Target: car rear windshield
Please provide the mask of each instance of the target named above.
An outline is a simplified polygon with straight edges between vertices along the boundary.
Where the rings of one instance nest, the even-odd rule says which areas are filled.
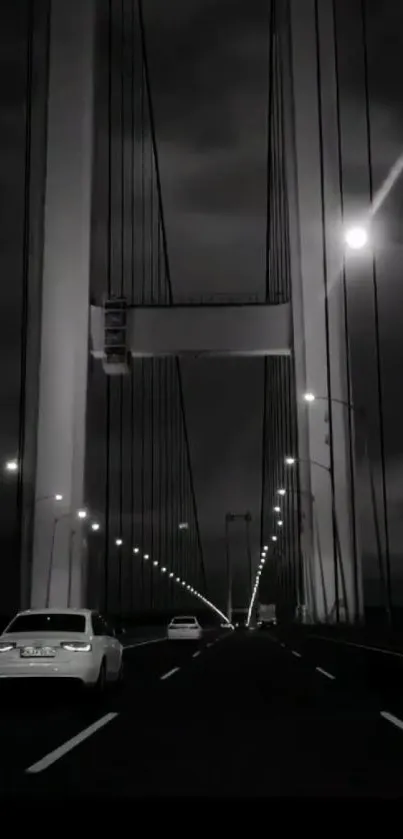
[[[57,632],[75,632],[80,633],[85,632],[85,615],[55,613],[57,614],[39,614],[23,615],[17,616],[7,629],[7,633],[16,632],[16,633],[23,632],[44,632],[48,633]]]
[[[177,617],[172,620],[173,625],[174,624],[192,624],[196,623],[196,621],[195,617]]]

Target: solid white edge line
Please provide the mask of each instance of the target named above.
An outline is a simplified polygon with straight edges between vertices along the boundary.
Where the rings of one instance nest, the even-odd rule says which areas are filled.
[[[118,712],[110,712],[60,746],[38,761],[26,769],[26,773],[32,774],[36,774],[43,771],[53,764],[81,743],[94,734],[112,720],[118,716]]]
[[[392,650],[360,644],[354,642],[350,642],[338,639],[330,638],[329,637],[313,634],[307,637],[311,638],[324,641],[328,641],[334,643],[340,644],[366,650],[373,652],[377,652],[397,657],[403,658],[403,653]]]
[[[125,650],[130,649],[134,649],[134,648],[156,643],[163,642],[169,640],[166,637],[162,638],[154,639],[142,641],[134,644],[127,645],[123,645],[123,649]]]
[[[336,677],[327,671],[318,666],[317,665],[316,670],[328,678],[332,680],[335,680]]]
[[[383,718],[391,723],[401,730],[403,730],[403,723],[400,719],[386,711],[381,711],[380,714]]]
[[[179,667],[175,667],[160,677],[160,680],[164,680],[168,678],[181,669]]]
[[[300,653],[294,650],[292,650],[292,654],[296,657],[300,658],[302,657]]]
[[[192,657],[194,658],[198,657],[201,653],[201,651],[195,651],[197,652],[193,653]]]

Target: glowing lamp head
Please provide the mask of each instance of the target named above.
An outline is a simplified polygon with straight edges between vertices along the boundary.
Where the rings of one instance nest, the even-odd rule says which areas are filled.
[[[365,227],[361,226],[355,226],[346,230],[345,235],[345,242],[349,249],[354,250],[360,250],[364,248],[368,242],[368,232]]]

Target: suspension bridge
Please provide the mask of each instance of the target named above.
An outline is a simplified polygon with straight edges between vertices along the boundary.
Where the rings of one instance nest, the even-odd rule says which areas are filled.
[[[262,435],[261,508],[251,513],[260,520],[260,551],[252,559],[252,579],[245,587],[245,605],[253,616],[258,595],[275,602],[288,622],[303,610],[309,622],[362,623],[364,613],[361,550],[357,503],[355,438],[360,415],[354,405],[349,344],[348,260],[342,236],[346,217],[342,140],[343,110],[340,96],[338,21],[335,4],[272,2],[269,13],[266,276],[264,295],[174,295],[170,264],[146,28],[141,4],[83,1],[74,17],[63,3],[53,0],[46,14],[30,3],[26,45],[26,128],[21,370],[19,436],[10,455],[7,491],[14,485],[17,510],[13,553],[18,567],[2,608],[87,604],[113,614],[144,616],[190,604],[226,611],[226,603],[212,604],[204,558],[181,372],[181,357],[253,356],[264,363]],[[385,480],[380,495],[372,493],[382,601],[390,623],[392,603]],[[362,13],[362,60],[366,73],[365,4]],[[43,78],[42,105],[32,92],[35,78]],[[48,49],[41,66],[37,41],[40,35]],[[368,167],[372,174],[370,124],[367,118]],[[370,175],[368,205],[375,196]],[[376,263],[371,268],[376,294]],[[379,362],[376,377],[381,394]]]
[[[107,797],[177,796],[340,795],[400,796],[403,778],[401,667],[402,652],[390,535],[378,291],[377,218],[401,177],[401,156],[379,184],[375,179],[369,33],[374,7],[366,0],[273,0],[267,3],[267,184],[265,270],[262,294],[174,293],[152,69],[148,46],[147,5],[137,0],[28,0],[0,6],[0,31],[19,41],[7,60],[19,62],[19,140],[23,152],[11,195],[19,190],[23,212],[12,277],[13,311],[20,310],[18,350],[11,354],[11,326],[2,323],[3,357],[12,368],[14,414],[2,411],[4,473],[0,486],[3,516],[0,610],[5,619],[19,609],[90,608],[104,615],[115,645],[124,645],[125,678],[118,691],[107,693],[91,708],[62,699],[29,703],[26,691],[0,707],[1,792],[48,801],[61,795]],[[252,357],[262,368],[260,507],[228,510],[222,523],[222,601],[212,583],[201,524],[182,371],[184,358]],[[353,313],[362,315],[362,287],[371,298],[366,325],[375,338],[368,363],[373,384],[369,403],[354,365]],[[166,622],[173,615],[198,615],[204,631],[196,647],[166,641]],[[361,80],[353,129],[343,95],[343,41],[350,43],[349,58]],[[362,202],[351,199],[351,169],[344,159],[348,140],[359,145]],[[258,604],[276,604],[278,625],[264,633],[255,626]],[[243,551],[243,602],[233,595],[234,546]],[[368,578],[375,578],[381,627],[368,620]],[[260,522],[259,549],[255,552],[249,529]],[[364,494],[370,511],[363,529],[360,505]],[[244,625],[232,632],[232,617]],[[12,212],[3,224],[16,226]]]

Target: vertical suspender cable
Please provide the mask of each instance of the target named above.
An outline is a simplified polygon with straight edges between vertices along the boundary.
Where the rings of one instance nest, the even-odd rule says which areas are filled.
[[[120,297],[124,297],[125,246],[125,159],[124,155],[125,143],[125,22],[124,8],[125,0],[121,0],[121,47],[120,51],[121,69],[120,79],[121,85],[121,102],[121,162],[120,183],[121,195],[121,239],[120,243],[121,259]],[[123,546],[119,546],[118,557],[118,594],[119,614],[122,614],[123,604],[123,592],[122,588],[123,578],[122,564],[123,560],[123,553],[126,549],[123,537],[123,485],[124,473],[123,464],[124,404],[124,389],[123,376],[120,376],[119,387],[119,467],[120,471],[119,492],[119,536],[123,541]]]
[[[107,232],[108,241],[107,256],[107,286],[108,296],[111,296],[112,282],[112,50],[113,46],[112,39],[113,21],[112,0],[109,0],[108,7],[108,199]],[[111,392],[110,377],[106,375],[106,430],[105,439],[106,443],[105,460],[105,510],[104,514],[105,520],[104,551],[104,608],[106,615],[109,607],[109,552],[110,530],[110,455],[111,433]]]
[[[151,92],[150,80],[142,1],[138,0],[140,36],[142,45],[143,65],[149,112],[151,137],[153,146],[159,214],[160,214],[161,230],[166,282],[168,294],[168,302],[172,303],[173,297],[168,254],[166,230],[162,198],[161,180],[156,138],[155,122]],[[203,585],[206,591],[206,577],[200,532],[192,469],[185,408],[183,394],[181,370],[179,361],[176,357],[175,361],[177,372],[182,417],[184,426],[187,462],[190,476],[192,502],[201,561]]]
[[[131,229],[131,305],[135,304],[135,153],[134,149],[135,145],[135,22],[134,1],[131,5],[132,14],[131,19],[131,44],[132,48],[131,61],[131,111],[130,152],[130,193],[131,205],[130,209]],[[134,561],[133,550],[136,535],[134,526],[135,508],[135,383],[135,368],[132,360],[130,373],[131,383],[130,406],[130,542],[130,597],[131,611],[134,612]]]
[[[266,302],[269,298],[270,272],[271,250],[270,244],[271,222],[271,179],[272,151],[271,144],[272,130],[271,126],[273,106],[273,74],[272,69],[274,26],[275,0],[271,0],[270,8],[269,27],[268,76],[268,99],[267,122],[267,148],[266,171],[266,264]],[[261,501],[260,524],[260,547],[263,547],[265,536],[266,472],[267,421],[268,362],[265,355],[263,365],[263,399],[262,422],[262,443],[261,466]]]
[[[357,531],[355,487],[355,463],[353,433],[351,373],[350,360],[349,319],[349,310],[345,256],[343,251],[342,278],[344,332],[344,348],[346,360],[347,399],[348,423],[349,455],[350,489],[353,560],[354,588],[354,619],[357,623],[360,618],[360,602],[358,568]],[[341,221],[344,222],[344,177],[342,151],[341,111],[340,90],[338,22],[335,0],[332,0],[332,8],[334,43],[334,63],[336,99],[337,147],[339,192]]]
[[[327,397],[329,424],[330,474],[331,490],[333,558],[334,570],[335,604],[336,621],[338,624],[340,619],[339,598],[339,582],[337,548],[335,494],[334,455],[331,370],[330,365],[330,329],[328,291],[327,240],[325,198],[324,145],[323,128],[322,95],[322,68],[321,64],[319,14],[318,0],[315,0],[315,38],[318,119],[319,151],[321,214],[322,238],[322,264],[324,287],[325,337],[326,349]]]
[[[380,334],[380,325],[378,291],[376,254],[374,250],[372,257],[372,277],[374,308],[375,342],[376,356],[378,410],[381,463],[383,511],[384,515],[385,549],[386,592],[387,606],[387,619],[390,627],[393,623],[393,612],[390,559],[390,546],[388,512],[386,471],[385,437],[384,424],[382,368]],[[372,133],[369,82],[368,47],[366,0],[361,0],[362,39],[363,43],[364,77],[367,147],[369,198],[370,205],[372,205],[374,194],[373,180]]]
[[[24,207],[22,257],[21,321],[20,334],[20,375],[19,408],[18,461],[19,468],[17,490],[16,531],[17,546],[16,556],[21,566],[23,546],[23,535],[25,531],[24,498],[25,464],[26,389],[29,287],[30,244],[31,226],[31,165],[32,149],[33,65],[34,17],[34,0],[29,0],[28,7],[26,38],[25,122],[24,186]],[[24,581],[24,591],[21,590],[20,597],[29,599],[31,588],[31,579]],[[28,576],[28,568],[24,571]]]

